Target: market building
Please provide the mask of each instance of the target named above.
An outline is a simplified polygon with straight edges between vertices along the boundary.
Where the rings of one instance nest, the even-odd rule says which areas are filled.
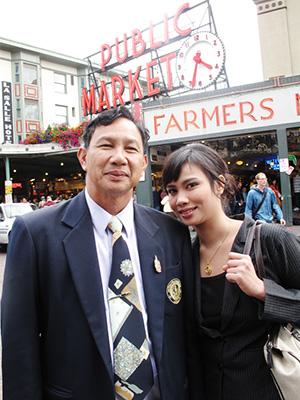
[[[61,146],[56,143],[28,145],[20,144],[33,132],[40,131],[56,124],[75,126],[79,124],[83,117],[81,103],[81,90],[86,84],[87,62],[82,60],[6,39],[0,38],[0,47],[1,93],[0,100],[0,138],[2,145],[0,145],[1,187],[0,194],[4,199],[4,183],[12,179],[13,198],[16,202],[21,196],[31,197],[40,193],[46,194],[55,184],[59,188],[60,181],[54,181],[64,177],[72,182],[74,177],[80,173],[80,168],[74,168],[75,162],[75,157],[65,152]],[[83,182],[77,188],[83,188]]]
[[[293,224],[294,210],[299,211],[293,184],[295,178],[300,176],[300,64],[299,45],[300,29],[297,21],[300,14],[300,3],[296,0],[254,0],[257,8],[263,67],[264,81],[259,83],[205,92],[168,99],[162,98],[144,107],[144,119],[151,133],[150,147],[151,169],[148,174],[159,188],[161,184],[161,172],[165,157],[179,146],[191,142],[199,141],[213,147],[225,158],[232,174],[245,185],[251,183],[256,173],[263,171],[268,175],[270,183],[274,179],[280,182],[283,212],[288,224]],[[151,197],[146,190],[141,190],[144,195],[144,203],[151,203]]]
[[[250,183],[258,172],[265,172],[269,178],[270,183],[272,179],[280,179],[283,200],[282,205],[284,213],[288,221],[292,224],[292,186],[291,177],[300,163],[300,75],[292,78],[278,78],[254,84],[214,91],[201,95],[194,95],[156,101],[143,108],[145,122],[151,133],[150,148],[151,169],[152,179],[159,188],[161,184],[161,175],[163,163],[166,156],[181,145],[191,142],[198,142],[207,144],[217,150],[226,161],[232,174],[245,185]],[[149,196],[144,202],[150,201]]]
[[[150,23],[147,29],[140,31],[136,29],[120,38],[114,44],[104,43],[100,52],[81,60],[5,40],[0,39],[0,69],[4,70],[0,103],[0,134],[3,138],[0,148],[3,175],[0,185],[4,194],[4,181],[12,179],[14,200],[27,191],[31,196],[49,192],[59,193],[75,193],[84,187],[84,178],[76,158],[76,148],[65,149],[55,143],[28,145],[18,144],[35,129],[46,129],[47,125],[62,122],[73,126],[106,108],[122,104],[128,105],[132,103],[137,114],[141,113],[150,132],[149,166],[137,189],[138,201],[153,207],[152,188],[160,189],[163,163],[167,155],[176,148],[192,141],[197,141],[213,147],[224,157],[232,174],[248,186],[257,172],[265,172],[270,180],[275,179],[280,182],[283,212],[288,224],[292,224],[294,204],[293,180],[300,168],[300,59],[296,49],[299,44],[299,28],[295,21],[300,12],[300,3],[296,0],[253,0],[257,7],[264,76],[264,82],[229,88],[225,65],[225,49],[217,33],[210,5],[208,0],[190,8],[187,2],[157,24]],[[193,16],[202,7],[208,7],[207,19],[199,27],[190,22],[200,20],[199,15]]]
[[[84,110],[82,106],[82,90],[89,84],[96,84],[100,82],[108,82],[116,72],[115,68],[108,72],[94,71],[94,66],[86,60],[79,59],[4,38],[0,38],[0,69],[1,73],[0,120],[0,201],[4,200],[6,194],[11,191],[13,201],[17,201],[24,197],[30,198],[39,197],[50,193],[56,196],[62,194],[66,197],[73,195],[84,188],[84,176],[76,157],[77,147],[60,144],[59,135],[56,142],[44,143],[47,127],[65,126],[74,127],[75,133],[78,126],[84,121],[89,120],[84,115]],[[124,78],[124,91],[128,92],[128,81]],[[33,136],[38,132],[43,132],[37,138]],[[141,87],[145,86],[143,81]]]

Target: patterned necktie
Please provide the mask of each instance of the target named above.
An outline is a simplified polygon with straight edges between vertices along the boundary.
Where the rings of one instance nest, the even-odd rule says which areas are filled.
[[[129,400],[143,400],[153,385],[153,373],[151,364],[149,348],[146,336],[141,307],[138,295],[136,282],[128,248],[126,243],[122,236],[122,224],[117,217],[113,217],[107,227],[113,232],[112,239],[112,264],[108,292],[108,297],[113,343],[114,373],[115,390],[119,398]]]

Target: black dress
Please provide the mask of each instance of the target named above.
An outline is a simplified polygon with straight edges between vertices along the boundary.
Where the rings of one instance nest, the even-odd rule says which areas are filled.
[[[222,347],[223,340],[220,332],[221,326],[221,313],[223,301],[225,278],[225,274],[226,273],[206,278],[201,278],[201,290],[202,312],[203,319],[202,328],[203,337],[201,337],[200,344],[201,353],[204,363],[203,371],[204,385],[204,392],[207,400],[222,399],[222,371],[220,363],[222,358]],[[212,382],[215,381],[215,385],[208,384],[208,382]],[[212,346],[214,347],[214,352],[210,351]]]
[[[198,238],[193,246],[193,254],[195,270],[195,293],[197,306],[196,319],[198,327],[200,351],[199,356],[202,366],[202,373],[205,395],[204,400],[280,400],[279,396],[264,358],[263,349],[268,333],[280,322],[289,321],[299,325],[300,305],[300,270],[299,266],[300,246],[299,241],[285,230],[270,226],[262,228],[262,247],[267,278],[265,279],[266,297],[264,303],[243,293],[237,285],[227,281],[224,274],[214,277],[200,279],[199,273],[199,243]],[[253,224],[253,220],[246,218],[241,227],[233,244],[232,250],[242,254],[248,229]]]

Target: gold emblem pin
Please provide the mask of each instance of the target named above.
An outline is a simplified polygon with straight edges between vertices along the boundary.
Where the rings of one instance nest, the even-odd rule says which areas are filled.
[[[159,260],[155,254],[154,263],[154,268],[157,273],[161,273],[162,270],[160,261]]]
[[[166,293],[169,299],[172,303],[177,304],[179,303],[182,297],[182,288],[181,281],[177,278],[173,278],[168,284],[166,289]]]

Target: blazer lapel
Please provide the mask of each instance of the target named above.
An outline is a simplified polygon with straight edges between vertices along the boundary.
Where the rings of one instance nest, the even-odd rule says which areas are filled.
[[[228,282],[225,278],[225,284],[223,301],[223,305],[221,315],[221,331],[227,328],[230,323],[234,314],[236,307],[237,307],[241,292],[241,290],[237,284]],[[248,228],[254,222],[250,219],[246,218],[241,226],[236,238],[233,244],[231,251],[241,253],[243,253]]]
[[[148,328],[151,339],[157,366],[161,360],[162,349],[164,314],[165,290],[165,263],[164,250],[156,240],[156,236],[159,230],[159,227],[142,207],[135,205],[135,223],[139,254],[143,283],[148,319]],[[155,270],[154,263],[155,255],[161,264],[161,273]]]
[[[105,308],[101,278],[95,243],[92,223],[89,211],[84,197],[84,193],[80,193],[72,202],[63,218],[62,222],[70,226],[72,229],[63,242],[70,268],[72,277],[83,309],[100,354],[107,368],[108,373],[113,381],[113,375],[106,318]]]

